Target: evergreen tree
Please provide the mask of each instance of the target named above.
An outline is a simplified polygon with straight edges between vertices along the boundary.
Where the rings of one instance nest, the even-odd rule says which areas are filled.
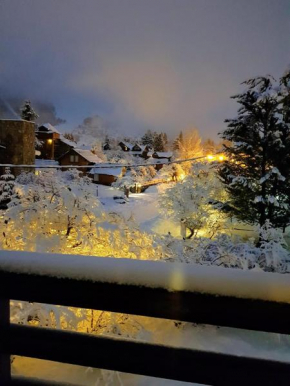
[[[221,135],[223,139],[230,141],[229,145],[223,145],[228,160],[220,166],[219,173],[222,181],[225,185],[230,197],[229,202],[226,208],[230,213],[240,220],[251,224],[259,223],[262,227],[268,220],[275,227],[286,227],[290,222],[290,128],[286,121],[289,116],[284,105],[287,98],[287,86],[289,96],[289,79],[281,78],[280,87],[274,87],[272,76],[254,78],[243,83],[247,86],[246,91],[233,97],[240,104],[237,118],[226,120],[228,127]],[[282,88],[283,82],[287,84]]]
[[[5,172],[4,174],[0,176],[0,208],[5,209],[7,208],[7,205],[10,201],[14,193],[15,187],[15,179],[14,175],[12,175],[9,167],[5,167]]]
[[[151,147],[153,147],[154,137],[154,136],[151,130],[147,130],[146,132],[141,139],[141,143],[146,146],[147,145]]]
[[[163,139],[164,146],[164,150],[167,151],[168,149],[168,138],[166,133],[161,133],[161,135]]]
[[[154,140],[153,145],[154,151],[160,152],[164,152],[165,150],[164,138],[162,133],[158,134],[157,133],[154,137]]]
[[[24,104],[21,109],[21,118],[24,120],[30,121],[34,121],[39,117],[38,115],[33,109],[29,100],[26,100],[24,103]]]
[[[177,151],[180,150],[183,145],[183,135],[182,130],[179,135],[173,142],[173,143],[172,147],[173,151]]]

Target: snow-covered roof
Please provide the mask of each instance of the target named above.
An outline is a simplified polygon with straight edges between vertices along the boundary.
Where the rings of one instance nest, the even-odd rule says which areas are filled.
[[[154,155],[155,153],[158,157],[163,158],[161,157],[168,158],[172,157],[173,153],[171,152],[154,152]]]
[[[49,132],[53,132],[59,134],[61,133],[53,126],[49,123],[44,123],[46,124],[42,124],[38,127],[42,127],[42,126],[46,128],[48,131]]]
[[[86,150],[77,148],[74,148],[74,151],[91,163],[102,163],[102,161],[97,155],[93,154],[90,150]]]
[[[149,158],[146,162],[149,164],[165,164],[169,163],[169,159],[167,158],[160,158],[162,159],[155,158],[151,158],[153,157]]]
[[[90,174],[109,175],[117,177],[121,177],[123,174],[123,167],[103,167],[97,165],[89,171]],[[106,164],[102,164],[102,166],[103,166]]]
[[[69,146],[74,147],[72,148],[76,147],[76,143],[71,141],[67,139],[62,135],[60,135],[60,140]]]
[[[119,142],[123,144],[130,150],[131,150],[134,145],[131,144],[127,142],[123,141]]]
[[[90,150],[91,152],[92,146],[93,145],[88,145],[82,144],[81,146],[78,142],[77,147],[79,149],[86,150]]]

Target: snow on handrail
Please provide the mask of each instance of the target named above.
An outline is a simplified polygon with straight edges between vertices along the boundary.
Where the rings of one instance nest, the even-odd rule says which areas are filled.
[[[203,266],[194,264],[174,263],[169,263],[157,261],[148,261],[117,258],[39,253],[34,252],[12,251],[1,250],[0,255],[0,272],[37,275],[105,283],[115,283],[123,285],[132,285],[150,288],[161,288],[170,291],[181,291],[249,299],[279,302],[284,303],[290,303],[290,275],[257,271],[250,271],[212,266]]]

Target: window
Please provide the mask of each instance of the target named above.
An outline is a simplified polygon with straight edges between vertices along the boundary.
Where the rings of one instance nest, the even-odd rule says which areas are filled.
[[[70,162],[72,163],[76,162],[75,163],[79,161],[79,156],[77,155],[70,155]]]

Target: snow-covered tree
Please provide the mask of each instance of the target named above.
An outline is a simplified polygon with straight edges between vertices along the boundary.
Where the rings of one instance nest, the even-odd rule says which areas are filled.
[[[13,174],[12,175],[10,169],[11,168],[7,167],[5,168],[5,172],[4,174],[0,176],[0,208],[7,208],[7,205],[10,201],[15,192],[15,178]]]
[[[154,134],[151,130],[147,130],[143,136],[142,135],[141,141],[142,145],[147,145],[153,148],[154,138]]]
[[[228,159],[220,167],[219,174],[229,195],[229,201],[225,207],[227,211],[242,221],[253,224],[258,223],[262,226],[269,220],[273,226],[285,228],[290,222],[290,126],[286,121],[287,113],[282,103],[285,98],[279,98],[279,88],[273,85],[274,79],[270,76],[253,78],[245,82],[246,90],[242,93],[234,96],[240,106],[237,118],[226,120],[228,127],[220,136],[231,143],[223,147]]]
[[[175,163],[177,164],[164,165],[158,172],[157,177],[168,181],[178,181],[183,180],[185,176],[185,172],[182,167],[181,164]]]
[[[31,102],[28,100],[26,100],[21,108],[21,116],[23,120],[31,121],[35,121],[39,116],[38,115],[34,110],[31,105]]]
[[[177,159],[188,159],[202,156],[203,154],[201,143],[201,139],[197,130],[196,129],[192,129],[187,131],[184,133],[180,133],[178,138],[174,142],[175,151],[175,155]],[[189,162],[187,163],[183,163],[182,167],[186,174],[189,174],[191,169],[191,163]]]
[[[80,254],[89,255],[123,257],[143,259],[160,259],[160,253],[155,243],[154,236],[148,235],[141,231],[135,223],[126,220],[121,216],[111,212],[107,213],[96,197],[95,186],[88,177],[80,177],[78,171],[42,171],[38,176],[30,173],[17,177],[15,189],[17,194],[13,196],[8,208],[0,222],[0,233],[5,236],[0,238],[0,248],[5,249]]]
[[[216,149],[216,145],[214,141],[212,139],[208,138],[202,144],[203,151],[204,155],[214,154]]]
[[[161,152],[165,151],[166,144],[165,143],[165,138],[163,133],[159,133],[161,134],[157,134],[154,136],[154,140],[153,145],[154,151]]]
[[[73,134],[69,132],[67,132],[63,134],[63,137],[72,142],[76,142],[76,140]]]
[[[172,149],[174,151],[178,151],[183,145],[184,140],[183,139],[183,132],[181,131],[178,136],[173,142]]]
[[[186,177],[182,182],[178,182],[172,187],[166,190],[160,198],[160,205],[164,213],[173,218],[181,224],[182,232],[184,237],[190,238],[196,235],[202,230],[212,237],[220,229],[224,221],[225,216],[219,211],[217,206],[219,201],[223,196],[223,192],[221,188],[221,184],[216,175],[214,169],[205,163],[195,163],[192,168],[191,174]],[[187,237],[187,230],[190,232]]]

